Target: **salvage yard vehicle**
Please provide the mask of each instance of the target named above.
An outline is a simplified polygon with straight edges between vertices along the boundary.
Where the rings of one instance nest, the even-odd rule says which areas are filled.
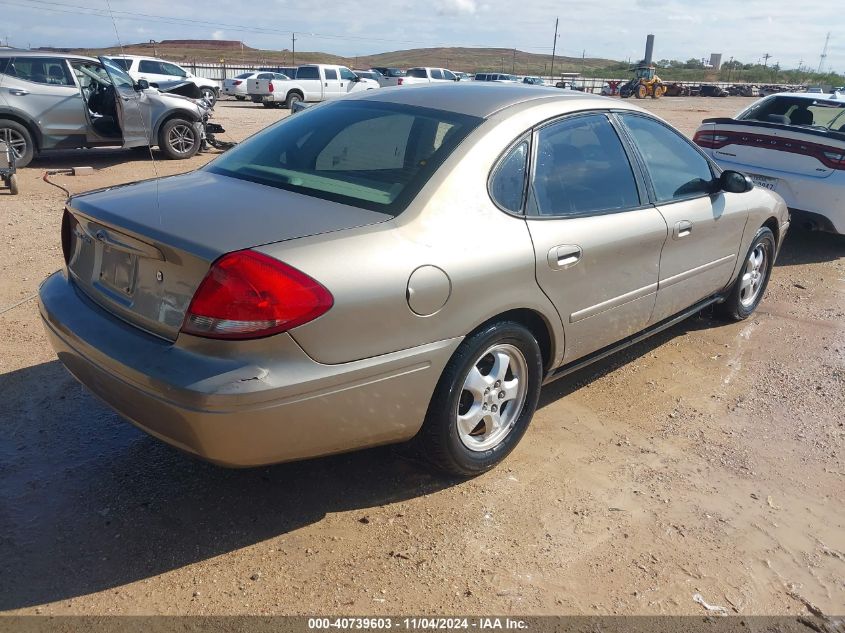
[[[104,146],[142,147],[157,146],[170,159],[190,158],[201,149],[211,108],[205,101],[150,88],[146,81],[135,81],[120,67],[104,56],[98,59],[82,56],[12,50],[0,52],[0,136],[8,129],[18,168],[25,167],[43,150],[86,148]],[[179,91],[183,82],[175,82],[171,89]]]
[[[204,98],[214,105],[219,95],[219,83],[213,80],[195,75],[178,64],[157,58],[131,55],[121,55],[109,57],[114,63],[122,68],[135,80],[144,80],[153,86],[157,86],[162,82],[181,80],[189,81],[199,88]]]
[[[265,73],[258,71],[253,71],[240,74],[233,78],[228,78],[223,81],[222,93],[228,96],[232,96],[241,101],[248,99],[247,84],[247,80],[253,78],[257,78],[262,75],[268,75],[264,78],[271,78],[274,74],[269,72]]]
[[[699,96],[704,97],[727,97],[729,93],[722,87],[715,85],[702,84],[699,89]]]
[[[666,91],[666,87],[661,80],[656,74],[656,70],[654,66],[641,66],[634,69],[634,77],[620,88],[620,97],[625,98],[633,96],[639,99],[643,99],[649,97],[656,99],[661,98]]]
[[[290,108],[299,101],[317,102],[339,98],[348,94],[378,88],[380,84],[373,80],[360,78],[349,69],[343,66],[318,64],[298,66],[295,80],[289,78],[259,79],[249,79],[247,90],[253,102],[261,103],[266,107],[276,107],[283,105]]]
[[[845,95],[838,93],[824,95],[803,93],[780,93],[757,101],[733,118],[706,118],[693,138],[722,167],[746,173],[756,185],[777,192],[786,202],[797,223],[806,228],[845,234],[845,108]]]
[[[398,68],[388,67],[375,67],[371,69],[380,73],[382,77],[379,81],[381,87],[390,87],[399,85],[403,85],[406,74],[404,70]]]
[[[423,67],[409,68],[403,80],[403,85],[449,82],[458,82],[459,78],[451,71],[444,68]]]
[[[42,283],[39,304],[49,339],[70,372],[109,405],[156,437],[217,464],[248,467],[409,440],[439,469],[465,477],[482,473],[503,460],[526,432],[543,385],[713,305],[729,319],[745,319],[758,307],[789,224],[783,200],[734,171],[721,171],[701,150],[668,124],[635,106],[606,98],[548,88],[472,83],[365,92],[312,107],[272,125],[195,172],[71,196],[61,222],[65,267]]]

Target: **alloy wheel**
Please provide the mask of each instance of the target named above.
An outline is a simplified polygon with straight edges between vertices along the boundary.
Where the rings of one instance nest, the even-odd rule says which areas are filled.
[[[5,137],[5,130],[8,130],[10,144],[16,160],[20,160],[26,152],[26,139],[20,133],[13,129],[9,128],[0,128],[0,141]]]
[[[189,153],[195,143],[196,133],[192,126],[185,124],[180,124],[175,126],[168,132],[168,142],[173,150],[178,153],[183,154]]]
[[[767,261],[767,250],[764,244],[760,243],[750,253],[746,262],[740,281],[740,290],[739,295],[740,303],[746,308],[754,304],[758,297],[765,281]]]

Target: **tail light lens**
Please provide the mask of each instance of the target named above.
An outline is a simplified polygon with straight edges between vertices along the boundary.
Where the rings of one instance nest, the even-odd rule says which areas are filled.
[[[398,82],[397,85],[403,85],[403,78],[399,77],[401,78],[398,78]]]
[[[272,93],[274,92],[274,86],[272,81],[269,81],[269,92]]]
[[[705,131],[698,131],[692,140],[698,145],[702,147],[717,149],[723,147],[730,142],[730,138],[728,135]]]
[[[65,208],[62,219],[61,232],[61,240],[62,248],[65,264],[69,265],[73,243],[73,234],[75,227],[78,222],[74,216]]]
[[[234,80],[233,83],[234,86],[237,86],[241,84],[243,82],[240,80]]]
[[[823,155],[827,160],[823,161],[829,166],[835,169],[845,169],[845,152],[824,151]]]
[[[330,292],[318,282],[302,272],[271,257],[251,250],[228,253],[216,260],[197,290],[188,309],[181,332],[209,338],[224,339],[249,339],[263,337],[283,332],[318,318],[333,306],[333,298]]]

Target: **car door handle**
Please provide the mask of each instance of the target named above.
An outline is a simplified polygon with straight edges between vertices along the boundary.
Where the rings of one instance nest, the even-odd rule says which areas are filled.
[[[676,223],[674,228],[673,235],[674,239],[679,239],[690,235],[692,231],[693,227],[693,223],[691,221],[683,220]]]
[[[582,255],[582,250],[580,246],[574,245],[561,245],[551,248],[548,254],[548,263],[551,268],[557,270],[563,269],[571,266],[577,263],[580,259]]]
[[[24,96],[29,94],[29,90],[21,89],[14,88],[9,90],[10,94],[16,96]]]

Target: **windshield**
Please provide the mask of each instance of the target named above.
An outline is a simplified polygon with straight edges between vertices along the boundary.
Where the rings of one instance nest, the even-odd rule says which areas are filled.
[[[206,167],[211,172],[394,215],[402,211],[459,143],[482,119],[439,110],[370,101],[338,101],[326,103],[288,118],[234,148]]]
[[[800,126],[804,126],[837,131],[845,131],[845,102],[820,99],[811,99],[803,97],[777,96],[772,96],[755,104],[739,115],[736,119]]]

